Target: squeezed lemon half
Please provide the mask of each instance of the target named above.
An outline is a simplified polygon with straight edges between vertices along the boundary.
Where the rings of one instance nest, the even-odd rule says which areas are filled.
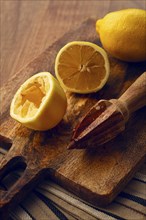
[[[14,96],[10,108],[10,113],[11,117],[27,127],[32,129],[35,130],[47,130],[54,127],[60,122],[64,115],[66,111],[67,105],[67,101],[66,96],[58,81],[48,72],[42,72],[34,75],[22,84]]]
[[[74,41],[76,42],[71,42],[67,44],[61,49],[57,55],[55,63],[55,72],[56,76],[60,83],[63,88],[69,91],[77,93],[88,93],[95,92],[99,90],[104,86],[108,79],[109,75],[109,63],[107,55],[105,51],[100,47],[95,44],[89,42],[79,41]]]

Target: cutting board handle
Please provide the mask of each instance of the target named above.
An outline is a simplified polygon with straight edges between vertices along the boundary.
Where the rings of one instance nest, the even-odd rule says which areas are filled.
[[[130,114],[141,108],[146,105],[146,72],[142,73],[137,79],[126,91],[119,99],[124,105]]]
[[[7,190],[0,190],[0,213],[1,219],[5,219],[6,220],[8,216],[10,208],[12,208],[13,204],[20,202],[27,194],[38,182],[39,180],[44,178],[44,174],[43,170],[38,171],[38,169],[33,169],[28,166],[24,171],[21,177]],[[13,166],[17,159],[18,164],[20,161],[22,159],[17,157],[19,156],[15,156],[11,158],[11,159],[6,156],[6,157],[2,162],[0,172],[0,179],[2,179],[5,173],[11,171]]]

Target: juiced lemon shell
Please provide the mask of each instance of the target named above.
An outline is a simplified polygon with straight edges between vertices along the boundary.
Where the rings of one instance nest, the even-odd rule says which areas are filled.
[[[22,84],[14,96],[14,97],[11,104],[10,110],[10,114],[12,118],[13,118],[27,127],[32,129],[35,130],[46,130],[55,127],[61,120],[66,112],[67,102],[66,96],[58,81],[48,72],[42,72],[34,75]]]

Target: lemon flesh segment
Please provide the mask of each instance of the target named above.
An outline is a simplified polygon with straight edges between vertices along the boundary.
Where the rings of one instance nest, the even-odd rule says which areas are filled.
[[[55,71],[56,75],[62,86],[64,88],[67,90],[78,93],[88,93],[95,92],[101,89],[105,84],[106,83],[109,76],[109,63],[108,58],[106,53],[103,49],[96,45],[92,43],[86,42],[81,41],[83,42],[78,41],[80,42],[71,42],[64,46],[59,52],[56,58],[55,65]]]
[[[43,72],[35,75],[30,78],[25,82],[21,86],[16,93],[12,101],[10,109],[10,114],[12,118],[13,118],[27,127],[32,129],[35,130],[46,130],[56,126],[61,120],[63,117],[66,111],[67,105],[67,101],[66,96],[58,81],[49,73],[47,72]]]

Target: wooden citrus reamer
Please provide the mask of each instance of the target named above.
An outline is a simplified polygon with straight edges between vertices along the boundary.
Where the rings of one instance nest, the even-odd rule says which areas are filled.
[[[82,119],[80,123],[76,127],[70,144],[67,149],[72,149],[76,148],[79,149],[86,148],[97,147],[104,144],[112,139],[125,129],[125,124],[129,118],[132,113],[146,105],[146,72],[144,72],[125,92],[119,99],[103,100],[98,101],[88,112]]]

